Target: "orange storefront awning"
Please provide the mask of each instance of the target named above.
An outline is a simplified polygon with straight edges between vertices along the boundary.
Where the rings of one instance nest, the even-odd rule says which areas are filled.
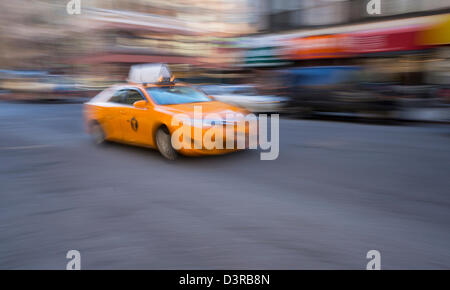
[[[307,59],[328,58],[332,58],[345,57],[349,55],[347,48],[347,36],[342,34],[335,34],[333,35],[327,35],[313,36],[301,38],[294,39],[290,41],[289,45],[290,49],[288,49],[287,54],[289,59]]]

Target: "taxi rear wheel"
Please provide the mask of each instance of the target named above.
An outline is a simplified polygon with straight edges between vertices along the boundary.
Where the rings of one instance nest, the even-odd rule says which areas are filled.
[[[91,135],[90,133],[93,142],[98,145],[104,144],[106,139],[105,140],[105,135],[103,130],[100,124],[97,123],[93,123],[91,126]]]
[[[172,147],[171,138],[169,131],[164,127],[160,127],[162,128],[159,128],[156,134],[156,141],[158,149],[162,155],[166,158],[170,160],[175,160],[178,156],[176,150]]]

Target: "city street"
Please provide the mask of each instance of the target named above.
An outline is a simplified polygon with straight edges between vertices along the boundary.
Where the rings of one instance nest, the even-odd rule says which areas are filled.
[[[81,104],[52,104],[0,102],[0,269],[66,269],[68,250],[78,250],[81,254],[81,269],[366,269],[368,250],[378,250],[381,254],[381,269],[450,269],[450,126],[441,124],[372,124],[330,120],[280,119],[280,154],[276,161],[261,161],[259,151],[252,150],[228,155],[197,158],[182,157],[173,162],[167,161],[157,151],[118,144],[94,145],[84,131]]]

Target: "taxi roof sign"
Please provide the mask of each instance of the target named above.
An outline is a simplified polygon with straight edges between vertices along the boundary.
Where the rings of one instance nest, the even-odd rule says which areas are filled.
[[[128,80],[129,82],[146,84],[147,83],[155,83],[167,81],[170,81],[172,76],[171,72],[168,66],[165,64],[158,63],[160,64],[144,64],[134,65],[130,68]]]

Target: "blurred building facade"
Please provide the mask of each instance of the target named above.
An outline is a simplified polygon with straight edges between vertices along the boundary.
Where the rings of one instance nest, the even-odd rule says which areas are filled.
[[[242,62],[244,68],[251,69],[254,74],[261,73],[273,78],[279,69],[313,66],[322,66],[339,65],[344,66],[355,65],[362,66],[367,72],[368,82],[377,82],[381,79],[387,83],[410,86],[414,85],[441,84],[448,83],[449,47],[450,41],[444,37],[448,32],[445,23],[448,23],[450,4],[446,1],[434,0],[426,1],[404,0],[380,1],[380,14],[371,15],[366,8],[370,1],[364,0],[333,1],[325,0],[265,0],[258,13],[258,34],[250,35],[241,39],[241,45],[246,48]],[[434,36],[441,40],[429,41],[431,31],[435,31]]]
[[[149,62],[165,62],[182,67],[213,68],[226,66],[235,59],[235,49],[229,42],[236,36],[255,33],[256,29],[249,24],[246,15],[251,14],[245,1],[219,0],[176,0],[170,1],[148,0],[85,0],[81,1],[81,15],[69,15],[66,10],[66,1],[37,0],[31,2],[22,0],[11,2],[2,2],[0,8],[2,12],[0,35],[2,40],[0,48],[2,69],[39,69],[84,74],[104,74],[109,71],[114,76],[117,68],[123,79],[123,72],[118,64],[123,64],[123,70],[132,63]]]
[[[81,14],[69,15],[66,10],[67,1],[39,0],[31,1],[18,0],[1,2],[0,35],[0,58],[2,69],[44,70],[50,73],[72,75],[91,86],[101,88],[111,83],[125,80],[129,66],[135,63],[156,62],[168,63],[179,78],[204,82],[225,82],[227,78],[235,82],[257,81],[261,87],[274,82],[261,81],[264,77],[274,80],[278,70],[309,66],[350,65],[364,66],[373,80],[379,79],[404,85],[417,85],[448,82],[449,56],[448,24],[449,3],[444,0],[380,0],[380,14],[370,15],[367,10],[368,0],[175,0],[171,1],[153,0],[81,0]]]
[[[263,0],[257,1],[260,8],[259,19],[260,23],[258,27],[261,31],[276,32],[302,28],[354,23],[386,19],[434,14],[448,10],[450,5],[448,1],[436,0],[425,1],[419,0],[398,0],[380,1],[380,14],[376,15],[371,15],[367,13],[367,9],[368,0]]]

